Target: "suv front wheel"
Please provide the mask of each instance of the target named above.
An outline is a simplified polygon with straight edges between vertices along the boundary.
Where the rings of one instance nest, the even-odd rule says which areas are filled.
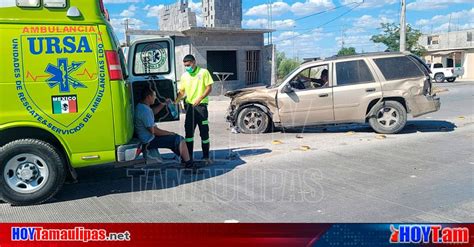
[[[270,117],[264,111],[258,107],[251,106],[243,109],[238,115],[237,121],[237,125],[241,132],[245,134],[260,134],[268,131],[269,127],[271,123]]]
[[[401,131],[405,127],[407,120],[407,111],[403,105],[396,101],[386,101],[381,105],[377,107],[374,112],[374,116],[370,117],[369,122],[370,126],[378,133],[385,134],[395,134]]]

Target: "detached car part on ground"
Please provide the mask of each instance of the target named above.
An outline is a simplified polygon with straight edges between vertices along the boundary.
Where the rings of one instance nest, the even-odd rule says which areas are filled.
[[[384,134],[394,134],[400,132],[406,125],[408,112],[415,117],[438,111],[440,107],[440,100],[431,92],[432,86],[429,68],[416,56],[406,53],[374,53],[345,57],[337,57],[324,60],[313,61],[305,63],[291,73],[281,82],[268,87],[251,88],[228,92],[226,96],[230,97],[231,101],[226,120],[241,133],[252,134],[263,133],[269,131],[274,127],[297,127],[336,124],[361,123],[368,123],[376,132]]]

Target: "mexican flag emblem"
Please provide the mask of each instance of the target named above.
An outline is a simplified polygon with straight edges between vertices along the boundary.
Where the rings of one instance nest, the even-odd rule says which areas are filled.
[[[75,95],[70,95],[68,96],[53,96],[52,99],[53,110],[53,114],[63,114],[76,113],[78,112],[77,105],[77,96]]]

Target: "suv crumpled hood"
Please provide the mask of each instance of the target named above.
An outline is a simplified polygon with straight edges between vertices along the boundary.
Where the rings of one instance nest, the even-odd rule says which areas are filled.
[[[257,87],[240,89],[231,91],[229,91],[224,95],[233,99],[238,97],[247,96],[250,94],[257,96],[264,96],[268,97],[269,96],[273,98],[277,89],[278,88],[268,88],[264,86],[260,87]]]

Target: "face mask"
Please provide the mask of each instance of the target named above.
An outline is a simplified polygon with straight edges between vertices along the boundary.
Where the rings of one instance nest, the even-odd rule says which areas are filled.
[[[188,73],[192,73],[194,70],[192,66],[186,66],[185,69]]]

